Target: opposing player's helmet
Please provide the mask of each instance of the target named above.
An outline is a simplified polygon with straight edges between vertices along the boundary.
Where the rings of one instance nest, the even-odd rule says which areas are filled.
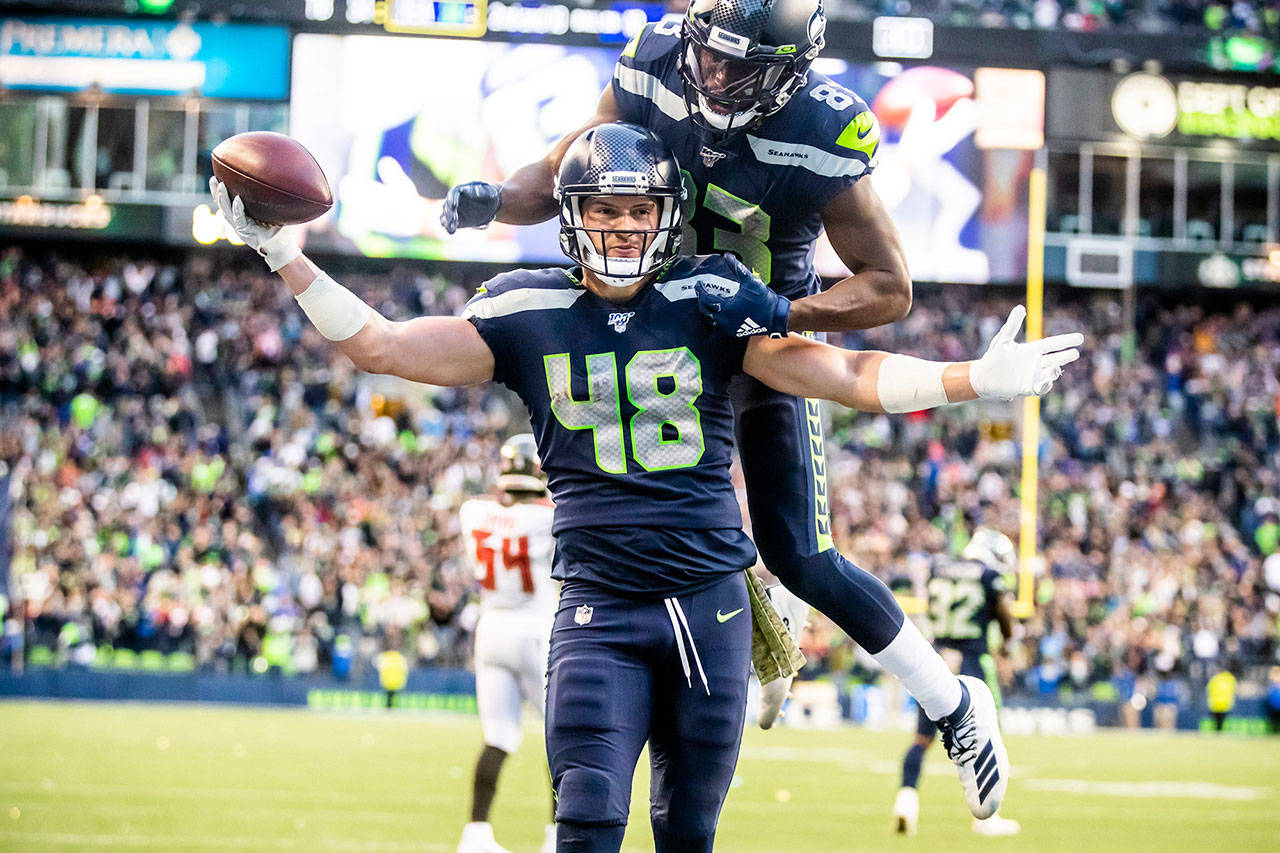
[[[1017,552],[1009,537],[993,529],[980,527],[976,529],[971,539],[962,552],[963,558],[980,562],[1002,574],[1010,573],[1015,569],[1017,562]]]
[[[509,492],[545,494],[547,490],[547,478],[541,467],[533,434],[524,433],[513,436],[502,445],[500,452],[500,473],[496,483],[499,489]]]
[[[611,287],[626,287],[639,278],[655,272],[678,253],[681,237],[681,203],[685,193],[678,164],[669,148],[652,132],[639,126],[622,123],[610,123],[591,128],[573,142],[561,162],[554,188],[554,195],[560,205],[560,241],[563,252]],[[591,238],[592,230],[598,234],[603,246],[604,230],[583,227],[582,204],[587,198],[610,195],[651,197],[657,202],[659,212],[657,227],[639,232],[646,236],[647,246],[637,258],[610,257],[597,249]]]
[[[694,121],[719,134],[743,129],[781,108],[804,84],[810,66],[824,45],[825,19],[821,0],[692,0],[682,28],[680,66],[686,103]]]

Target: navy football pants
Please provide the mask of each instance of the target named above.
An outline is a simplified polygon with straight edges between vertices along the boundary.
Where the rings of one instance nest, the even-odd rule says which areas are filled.
[[[772,390],[750,376],[738,375],[730,386],[736,421],[737,443],[745,478],[753,538],[765,565],[787,589],[834,621],[852,639],[872,654],[882,651],[896,636],[906,616],[888,588],[879,580],[841,555],[832,544],[828,508],[828,488],[820,404]]]
[[[657,853],[697,853],[711,851],[719,814],[736,766],[744,722],[751,639],[751,619],[744,574],[734,572],[704,590],[672,600],[625,599],[600,586],[573,580],[564,582],[551,638],[546,719],[546,747],[556,797],[557,851],[616,851],[620,848],[629,810],[634,769],[644,744],[648,741],[651,764],[651,820]]]

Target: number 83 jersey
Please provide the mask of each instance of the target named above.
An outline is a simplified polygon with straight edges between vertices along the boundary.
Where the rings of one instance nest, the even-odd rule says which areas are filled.
[[[693,122],[686,105],[679,67],[681,21],[670,19],[646,25],[625,48],[614,69],[612,91],[622,120],[650,128],[671,147],[683,171],[688,196],[683,209],[686,250],[701,253],[731,252],[777,292],[792,299],[817,291],[819,280],[812,268],[813,243],[822,231],[821,209],[835,196],[875,168],[880,132],[875,116],[860,97],[821,74],[810,71],[803,87],[780,109],[756,124],[719,141]]]
[[[715,580],[711,575],[743,569],[755,560],[754,547],[741,531],[741,515],[729,475],[733,440],[733,417],[728,393],[729,379],[740,371],[747,341],[716,331],[699,312],[693,286],[700,278],[734,288],[751,274],[731,257],[678,257],[627,303],[614,303],[596,296],[580,284],[572,270],[518,270],[494,278],[469,302],[463,314],[476,327],[495,357],[494,379],[515,391],[529,410],[541,462],[555,500],[555,531],[567,570],[558,565],[555,578],[582,577],[625,591],[672,594]]]

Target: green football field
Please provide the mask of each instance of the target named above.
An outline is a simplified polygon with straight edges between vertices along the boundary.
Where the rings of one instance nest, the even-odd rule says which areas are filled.
[[[452,851],[467,813],[472,761],[480,745],[475,717],[369,712],[344,716],[301,710],[44,702],[0,702],[0,850],[164,850]],[[1227,851],[1280,850],[1280,739],[1105,732],[1093,736],[1009,739],[1015,774],[1003,813],[1022,822],[1023,834],[1013,839],[975,838],[954,775],[937,747],[930,752],[922,785],[921,833],[911,840],[892,836],[888,813],[897,785],[898,762],[910,735],[850,729],[829,732],[786,730],[747,732],[737,778],[722,815],[718,851],[975,851],[995,848],[1079,853],[1098,850]],[[509,762],[492,815],[498,839],[513,851],[537,851],[549,802],[539,734],[531,727],[524,748]],[[652,850],[646,815],[647,777],[641,770],[625,850]]]

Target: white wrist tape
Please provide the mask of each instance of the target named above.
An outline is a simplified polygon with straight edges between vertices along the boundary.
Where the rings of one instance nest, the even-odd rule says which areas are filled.
[[[313,324],[326,339],[337,342],[350,338],[365,326],[374,310],[352,292],[322,272],[304,292],[295,296],[296,300]]]
[[[899,354],[890,354],[880,364],[877,382],[877,390],[882,408],[887,412],[896,413],[913,412],[948,404],[942,376],[948,363],[928,361]]]

